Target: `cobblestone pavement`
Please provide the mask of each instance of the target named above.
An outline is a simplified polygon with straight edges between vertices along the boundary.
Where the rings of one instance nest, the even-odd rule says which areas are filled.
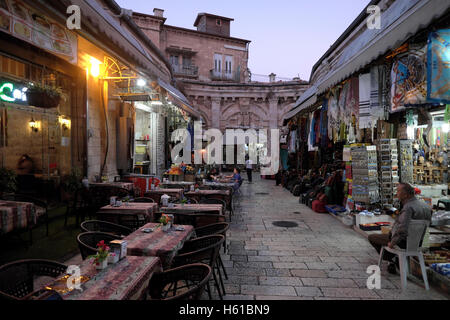
[[[423,282],[415,279],[408,279],[407,291],[403,293],[400,289],[400,276],[387,274],[387,262],[383,263],[381,274],[381,289],[367,290],[366,282],[369,275],[365,272],[369,265],[377,265],[378,254],[364,237],[331,216],[327,214],[318,214],[298,202],[299,198],[294,196],[284,188],[275,186],[275,181],[261,179],[255,175],[253,184],[243,183],[240,196],[227,238],[228,252],[222,256],[228,275],[228,280],[224,280],[227,295],[223,299],[241,299],[245,300],[272,299],[286,300],[291,299],[443,299],[450,298],[431,288],[429,292],[424,289]],[[275,221],[289,221],[297,223],[297,227],[291,228],[277,227],[271,224]]]

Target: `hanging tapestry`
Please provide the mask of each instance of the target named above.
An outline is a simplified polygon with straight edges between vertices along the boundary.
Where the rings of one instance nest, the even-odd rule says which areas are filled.
[[[320,140],[319,142],[322,147],[326,147],[328,142],[328,137],[327,133],[328,125],[328,119],[327,115],[328,111],[328,99],[324,99],[324,100],[320,113]]]
[[[370,84],[371,76],[369,72],[365,74],[360,74],[359,77],[359,128],[363,129],[364,128],[371,128],[372,120],[371,118],[370,101],[371,86]]]
[[[391,71],[391,111],[394,112],[404,109],[405,105],[418,104],[422,104],[426,102],[426,46],[416,49],[411,46],[409,52],[398,56],[398,57],[393,63]]]
[[[350,109],[346,107],[347,96],[349,91],[350,83],[349,81],[345,81],[343,85],[341,90],[340,90],[338,103],[339,109],[340,120],[346,123],[346,124],[350,122],[351,118],[351,112],[349,112]]]
[[[355,117],[357,125],[359,122],[359,81],[358,77],[353,77],[352,79],[351,77],[349,84],[349,88],[346,101],[346,107],[349,111],[351,113],[350,117],[349,121],[350,120],[348,124],[350,125],[353,116]]]
[[[338,98],[338,92],[337,88],[331,90],[331,93],[328,101],[328,126],[327,130],[328,134],[328,138],[333,141],[333,132],[338,132],[339,130],[340,117],[339,113]]]
[[[429,33],[427,59],[427,99],[434,102],[443,103],[450,103],[450,29],[443,29]]]
[[[390,106],[390,98],[389,100],[390,89],[389,91],[390,86],[389,67],[385,65],[379,65],[378,68],[379,76],[379,80],[380,106],[382,109],[383,114],[381,117],[381,110],[380,112],[380,116],[379,120],[388,120],[389,118]]]

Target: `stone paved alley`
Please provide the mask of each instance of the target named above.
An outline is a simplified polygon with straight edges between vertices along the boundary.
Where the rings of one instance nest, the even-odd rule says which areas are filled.
[[[224,299],[242,299],[246,300],[261,299],[334,299],[449,299],[432,288],[427,292],[423,286],[423,282],[409,278],[407,293],[400,292],[400,276],[387,274],[387,262],[383,263],[382,269],[381,290],[370,290],[365,286],[368,275],[365,271],[369,265],[377,264],[378,255],[365,238],[328,214],[317,214],[305,205],[299,204],[299,199],[280,186],[276,188],[274,180],[266,180],[255,177],[253,184],[249,184],[245,181],[241,187],[242,193],[235,212],[228,235],[229,251],[227,255],[222,255],[229,278],[225,283],[227,293]],[[297,223],[299,227],[289,228],[275,227],[273,221],[291,221]]]

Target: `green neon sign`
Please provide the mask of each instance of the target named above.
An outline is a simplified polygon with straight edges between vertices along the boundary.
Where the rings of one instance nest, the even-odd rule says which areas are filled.
[[[27,104],[27,100],[26,93],[28,89],[28,88],[20,84],[18,85],[8,81],[9,82],[2,82],[0,79],[0,100],[3,101],[13,103],[23,104]]]
[[[0,99],[4,101],[10,102],[14,102],[16,99],[5,94],[4,89],[7,88],[8,88],[11,93],[12,93],[14,89],[14,85],[11,83],[4,83],[0,88]]]

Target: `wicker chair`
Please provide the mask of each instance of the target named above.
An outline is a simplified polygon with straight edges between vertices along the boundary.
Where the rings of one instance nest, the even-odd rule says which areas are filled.
[[[212,273],[214,282],[221,300],[226,293],[223,282],[220,269],[218,266],[218,259],[220,248],[224,241],[224,237],[221,235],[213,235],[209,236],[201,237],[192,240],[186,241],[183,247],[174,258],[172,262],[172,268],[173,268],[194,263],[207,263],[212,269]],[[207,286],[209,298],[212,299],[211,290],[208,282]],[[220,282],[218,281],[215,270],[218,271]]]
[[[229,227],[229,223],[225,222],[220,222],[222,223],[216,223],[197,228],[195,229],[195,233],[196,237],[200,237],[212,235],[217,234],[224,236],[224,240],[223,245],[224,249],[224,253],[226,253],[226,232],[228,231]],[[219,253],[218,260],[219,267],[221,267],[224,273],[225,279],[229,280],[228,279],[228,275],[227,275],[225,267],[221,258],[220,254]]]
[[[101,232],[110,233],[114,235],[122,238],[128,235],[133,232],[133,230],[124,226],[105,221],[97,220],[90,220],[82,222],[80,226],[83,232]]]
[[[54,261],[38,259],[31,259],[27,260],[20,260],[6,264],[0,267],[0,298],[5,299],[20,300],[25,298],[30,293],[34,292],[34,278],[38,276],[47,276],[56,278],[60,275],[65,273],[67,269],[66,265]]]
[[[133,202],[144,203],[155,203],[155,200],[151,198],[147,197],[138,197],[133,200]]]
[[[217,214],[211,213],[180,213],[176,212],[173,213],[174,217],[174,223],[177,224],[187,225],[191,225],[196,228],[219,222],[225,222],[225,216]]]
[[[152,300],[198,300],[200,299],[205,287],[209,282],[212,272],[211,267],[205,264],[200,263],[196,263],[175,268],[153,275],[149,283],[149,295]]]
[[[77,240],[80,252],[83,260],[85,260],[88,256],[97,254],[96,246],[99,241],[103,240],[107,243],[118,238],[118,237],[113,235],[109,233],[99,232],[84,232],[86,233],[81,233],[77,236]]]
[[[225,200],[212,197],[204,197],[206,198],[202,198],[199,202],[201,204],[222,204],[224,211],[228,209],[229,211],[229,221],[231,221],[232,210],[228,207],[226,202],[225,201]]]

